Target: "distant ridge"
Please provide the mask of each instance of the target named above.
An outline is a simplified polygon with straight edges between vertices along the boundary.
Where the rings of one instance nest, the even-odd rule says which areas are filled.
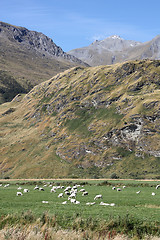
[[[155,38],[148,42],[143,43],[131,40],[126,40],[117,35],[112,35],[114,36],[107,37],[106,39],[98,41],[98,40],[94,41],[91,45],[82,48],[74,49],[68,52],[69,54],[73,55],[78,58],[92,66],[105,65],[109,65],[113,64],[130,60],[139,60],[143,59],[158,60],[160,59],[160,35],[156,36]]]

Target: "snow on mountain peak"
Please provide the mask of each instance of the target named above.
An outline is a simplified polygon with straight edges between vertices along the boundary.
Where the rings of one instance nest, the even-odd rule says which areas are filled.
[[[116,39],[117,39],[121,40],[122,38],[120,36],[116,35],[113,35],[107,38]]]

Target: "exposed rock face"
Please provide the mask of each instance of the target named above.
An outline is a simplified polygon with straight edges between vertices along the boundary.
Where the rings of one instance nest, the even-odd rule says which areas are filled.
[[[69,53],[86,62],[92,66],[101,65],[116,64],[114,63],[123,62],[128,60],[153,59],[160,59],[160,35],[151,40],[151,41],[143,43],[130,40],[125,40],[115,35],[116,36],[112,36],[100,41],[97,40],[90,45],[89,46],[77,49],[74,49],[68,52]]]
[[[77,58],[66,53],[58,46],[53,42],[53,40],[42,33],[37,32],[35,31],[31,31],[23,27],[19,27],[15,26],[2,22],[0,22],[0,37],[6,38],[10,40],[11,41],[19,43],[22,47],[27,47],[28,49],[32,49],[36,50],[41,53],[48,56],[49,57],[60,57],[70,61],[76,62],[80,64],[84,64],[81,60],[77,59]]]

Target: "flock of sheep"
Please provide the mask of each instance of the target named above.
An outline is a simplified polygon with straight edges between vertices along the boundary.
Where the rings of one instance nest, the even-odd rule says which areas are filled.
[[[48,183],[49,184],[46,184],[42,187],[40,187],[36,185],[33,189],[33,190],[38,191],[45,191],[45,187],[50,187],[50,193],[58,193],[57,197],[60,198],[65,198],[65,201],[62,202],[63,206],[64,205],[70,202],[70,203],[75,204],[80,204],[80,201],[77,200],[77,195],[80,195],[84,197],[88,195],[89,194],[85,189],[83,186],[77,184],[71,187],[72,186],[63,187],[65,186],[53,186],[52,184]],[[91,206],[97,203],[96,202],[100,203],[99,204],[99,205],[106,206],[115,206],[115,203],[106,203],[101,201],[101,202],[97,201],[98,199],[102,200],[103,197],[102,194],[98,194],[97,196],[96,194],[92,202],[87,202],[86,205]],[[22,196],[30,191],[30,190],[26,188],[22,189],[22,187],[18,187],[17,190],[16,196]],[[126,188],[126,186],[124,186],[121,188],[112,187],[112,190],[117,190],[115,191],[119,192]],[[9,184],[6,184],[3,186],[4,188],[9,187]],[[154,196],[157,194],[154,192],[152,192],[152,196]],[[157,184],[156,189],[160,188],[160,185],[158,185]],[[136,194],[140,194],[141,192],[142,191],[137,191]],[[42,203],[50,203],[47,201],[42,201]],[[0,187],[2,187],[2,184],[0,184]]]
[[[43,187],[38,187],[37,184],[34,188],[34,190],[41,191],[45,191],[45,187],[49,186],[51,188],[50,191],[52,193],[58,193],[57,197],[60,198],[65,198],[65,201],[62,202],[63,206],[64,205],[70,202],[70,203],[75,204],[80,204],[80,201],[77,200],[77,196],[78,194],[84,197],[88,195],[89,194],[85,189],[83,186],[77,184],[72,187],[70,186],[65,187],[63,186],[53,186],[52,184],[48,183],[48,186],[46,183]],[[103,198],[102,194],[95,195],[93,202],[87,202],[86,205],[91,206],[95,204],[96,204],[97,200]],[[25,193],[29,192],[29,189],[24,188],[22,194],[22,191],[18,191],[16,195],[18,196],[22,196]],[[102,201],[98,204],[104,206],[115,206],[115,203],[106,203]],[[117,190],[115,191],[119,192],[126,188],[126,186],[121,187],[123,188],[116,187],[112,187],[112,190]],[[16,189],[18,190],[22,190],[21,186]],[[157,184],[156,189],[160,188],[160,185],[158,185]],[[156,193],[154,192],[152,192],[152,196],[156,195]],[[42,201],[42,203],[50,203],[47,201]],[[140,194],[141,191],[137,191],[136,194]]]

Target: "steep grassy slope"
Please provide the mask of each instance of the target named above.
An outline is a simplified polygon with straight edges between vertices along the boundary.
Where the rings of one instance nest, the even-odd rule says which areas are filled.
[[[0,108],[1,141],[0,146],[1,161],[0,165],[1,171],[1,177],[19,177],[23,178],[28,177],[91,177],[96,178],[100,177],[143,178],[160,178],[160,172],[160,93],[160,61],[135,61],[111,66],[103,66],[90,68],[78,67],[73,68],[57,75],[51,79],[35,87],[24,97],[18,96],[10,103],[2,104]]]

